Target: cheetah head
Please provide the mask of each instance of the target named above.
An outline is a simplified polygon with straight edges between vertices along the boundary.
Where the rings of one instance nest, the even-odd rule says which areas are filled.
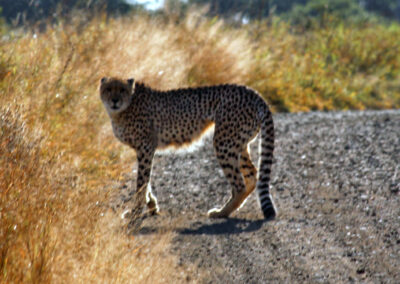
[[[101,79],[100,86],[100,96],[103,103],[109,115],[117,114],[122,112],[128,108],[131,103],[134,90],[134,79],[123,80],[119,79],[105,77]]]

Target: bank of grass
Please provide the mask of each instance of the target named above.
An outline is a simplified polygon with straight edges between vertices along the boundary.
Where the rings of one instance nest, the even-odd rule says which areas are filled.
[[[97,170],[82,168],[61,152],[55,151],[49,136],[36,125],[34,129],[30,129],[19,108],[0,109],[1,142],[0,151],[0,283],[168,283],[175,282],[189,274],[185,269],[176,270],[176,258],[168,254],[170,239],[172,235],[168,233],[147,236],[144,242],[127,233],[125,225],[108,206],[110,191],[100,184],[107,184],[107,177]],[[83,159],[90,153],[81,153]],[[96,177],[105,180],[93,182]],[[100,163],[103,158],[98,157]]]
[[[222,21],[205,19],[201,13],[193,12],[179,22],[139,15],[117,19],[97,18],[85,23],[78,19],[69,24],[61,23],[41,33],[27,32],[12,32],[2,37],[0,48],[0,258],[0,282],[136,282],[173,282],[183,275],[175,266],[175,258],[167,253],[170,234],[149,237],[147,242],[142,243],[126,234],[117,216],[108,207],[112,182],[131,170],[134,154],[114,139],[106,114],[97,95],[98,82],[103,75],[134,77],[160,89],[223,83],[242,83],[254,87],[267,99],[275,111],[295,111],[400,107],[400,75],[400,29],[399,25],[354,27],[338,26],[297,34],[282,22],[269,25],[259,23],[238,29],[227,26]]]

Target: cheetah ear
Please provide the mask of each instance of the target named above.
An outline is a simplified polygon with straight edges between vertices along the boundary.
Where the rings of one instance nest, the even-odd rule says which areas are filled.
[[[129,78],[127,81],[128,85],[132,88],[132,87],[134,83],[134,78]]]
[[[101,84],[105,83],[108,79],[107,77],[103,77],[101,80]]]

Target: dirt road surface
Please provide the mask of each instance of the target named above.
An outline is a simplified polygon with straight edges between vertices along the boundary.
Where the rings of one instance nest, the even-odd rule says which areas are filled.
[[[228,219],[212,220],[207,218],[206,211],[222,204],[229,198],[230,189],[217,163],[210,138],[204,140],[204,145],[191,152],[179,154],[157,155],[154,162],[152,177],[153,190],[158,198],[162,216],[145,218],[137,237],[144,239],[148,235],[172,230],[174,235],[170,253],[176,255],[182,268],[189,265],[195,268],[193,274],[181,280],[198,283],[347,283],[351,282],[380,283],[400,283],[400,110],[384,111],[282,114],[274,115],[276,134],[276,147],[272,174],[271,191],[279,211],[277,218],[269,222],[262,221],[262,215],[255,193],[250,196],[244,206]],[[258,161],[258,139],[251,146],[253,161]],[[120,185],[119,200],[123,199],[127,192],[127,185]],[[134,170],[133,179],[137,178]]]

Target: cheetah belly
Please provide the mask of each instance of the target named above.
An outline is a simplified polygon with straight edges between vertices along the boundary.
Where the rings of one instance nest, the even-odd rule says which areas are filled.
[[[199,139],[214,126],[214,122],[210,120],[203,120],[195,125],[183,125],[180,127],[164,127],[162,131],[159,132],[158,143],[158,148],[163,149],[171,147],[174,148],[179,148],[188,146]]]

